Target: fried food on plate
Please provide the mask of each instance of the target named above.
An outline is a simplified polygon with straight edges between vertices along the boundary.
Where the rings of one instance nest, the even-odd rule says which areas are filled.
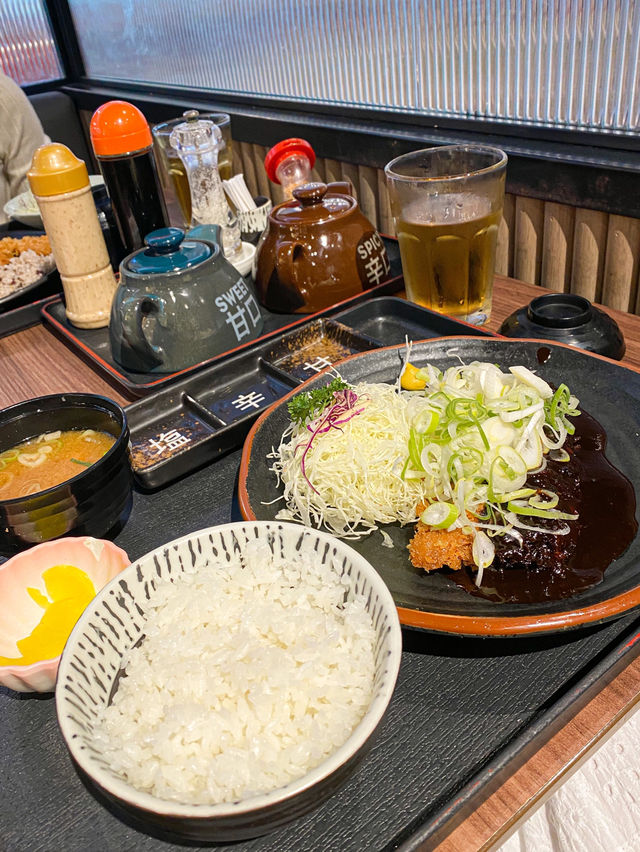
[[[11,259],[18,256],[24,251],[31,250],[39,255],[46,256],[51,254],[51,247],[47,235],[39,235],[37,236],[27,236],[20,238],[6,237],[0,240],[0,265],[5,265],[9,263]]]
[[[473,566],[472,548],[473,542],[473,536],[465,533],[459,528],[452,531],[433,529],[418,520],[414,536],[408,546],[411,561],[414,567],[421,568],[428,572],[438,570],[444,567],[448,567],[452,570],[459,570],[465,566]],[[418,517],[426,507],[426,504],[420,504],[417,509]]]

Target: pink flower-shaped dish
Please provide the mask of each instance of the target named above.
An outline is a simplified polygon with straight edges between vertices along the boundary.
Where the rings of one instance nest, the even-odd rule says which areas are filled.
[[[131,563],[125,551],[108,541],[85,536],[62,538],[40,544],[13,557],[0,566],[0,657],[15,659],[20,657],[16,642],[31,634],[43,618],[43,609],[27,591],[29,586],[47,595],[43,583],[43,572],[56,565],[74,566],[86,573],[93,583],[96,594],[112,579]],[[61,654],[52,658],[40,660],[27,665],[0,665],[0,683],[14,690],[22,692],[48,692],[54,690]]]

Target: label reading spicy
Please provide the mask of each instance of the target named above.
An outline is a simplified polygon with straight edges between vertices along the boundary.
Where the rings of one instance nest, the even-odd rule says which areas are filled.
[[[371,231],[361,238],[356,248],[358,272],[361,280],[366,281],[369,287],[375,286],[388,278],[390,270],[390,265],[385,247],[382,239],[377,232]]]

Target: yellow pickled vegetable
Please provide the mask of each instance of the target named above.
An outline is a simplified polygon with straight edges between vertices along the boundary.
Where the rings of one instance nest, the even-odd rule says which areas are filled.
[[[16,643],[21,656],[17,658],[0,657],[0,665],[29,665],[39,661],[51,659],[60,655],[75,624],[86,607],[96,594],[93,582],[85,572],[73,565],[55,565],[43,572],[43,578],[48,597],[37,589],[28,587],[27,591],[33,600],[45,610],[39,623],[29,635],[21,639]]]
[[[406,390],[423,390],[426,386],[426,380],[420,377],[420,369],[408,362],[407,362],[401,376],[401,387]]]

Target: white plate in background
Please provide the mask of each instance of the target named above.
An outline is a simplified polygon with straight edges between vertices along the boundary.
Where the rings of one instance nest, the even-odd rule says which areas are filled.
[[[43,230],[43,225],[38,206],[36,201],[30,189],[10,199],[4,206],[4,212],[9,218],[19,222],[28,227]],[[90,175],[90,182],[92,187],[105,183],[102,175]]]

